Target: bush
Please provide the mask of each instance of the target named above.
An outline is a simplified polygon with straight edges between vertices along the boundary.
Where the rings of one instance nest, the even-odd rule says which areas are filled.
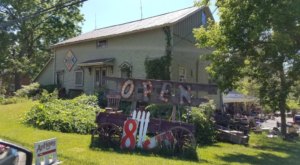
[[[5,97],[4,95],[0,95],[0,104],[2,105],[13,104],[21,102],[25,100],[26,98],[11,97]]]
[[[2,103],[2,102],[5,98],[5,96],[0,94],[0,103]]]
[[[79,105],[83,105],[95,107],[99,107],[97,105],[97,97],[95,96],[88,96],[84,94],[80,96],[73,99],[73,101],[79,104]]]
[[[29,85],[23,85],[22,88],[16,91],[15,94],[18,97],[32,97],[38,94],[40,90],[39,89],[40,86],[39,83],[33,83]]]
[[[39,101],[42,103],[48,102],[50,101],[58,98],[58,92],[59,91],[55,90],[51,93],[50,93],[46,90],[44,88],[40,96]]]
[[[96,96],[89,96],[83,95],[78,97],[71,100],[49,99],[44,99],[48,101],[42,103],[42,102],[36,105],[25,115],[24,122],[35,127],[42,129],[51,130],[69,133],[73,133],[88,134],[95,126],[95,112],[100,111],[99,107],[97,105],[97,100]]]
[[[81,89],[69,89],[67,96],[68,98],[72,99],[77,97],[83,94],[85,92]],[[63,95],[66,93],[65,89],[63,87],[64,91],[60,91],[63,93],[65,93]],[[64,98],[64,96],[63,96],[60,97]]]
[[[5,98],[6,97],[1,97],[0,100],[0,104],[5,105],[9,104],[13,104],[17,103],[19,99],[15,97],[11,97]]]
[[[50,93],[52,93],[57,89],[58,89],[57,85],[53,84],[49,85],[45,85],[41,86],[40,87],[41,90],[45,90]]]
[[[120,101],[119,107],[120,111],[121,109],[124,115],[125,114],[129,115],[131,113],[132,109],[131,110],[132,103],[129,101]]]
[[[101,108],[105,108],[107,106],[106,91],[105,93],[106,89],[105,87],[101,87],[96,93],[98,102],[98,104]]]
[[[213,143],[215,141],[216,133],[214,129],[214,125],[212,121],[210,119],[215,107],[212,101],[211,102],[202,104],[198,107],[193,107],[191,112],[192,120],[191,122],[195,125],[196,129],[196,131],[195,136],[198,144],[206,145],[209,144]]]
[[[152,104],[148,105],[145,109],[149,111],[150,111],[151,115],[151,117],[156,118],[169,119],[172,113],[172,109],[173,107],[172,105],[160,104]]]
[[[0,98],[1,100],[1,96],[6,94],[6,91],[5,86],[1,85],[3,86],[0,85]]]

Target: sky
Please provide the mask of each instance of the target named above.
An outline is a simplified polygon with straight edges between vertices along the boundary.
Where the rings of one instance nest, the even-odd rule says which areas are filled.
[[[100,28],[118,24],[124,23],[141,19],[141,3],[142,5],[142,12],[143,18],[145,18],[170,12],[174,11],[193,6],[195,0],[89,0],[85,2],[81,8],[81,11],[84,16],[85,21],[82,24],[82,33],[88,32],[93,30],[97,28]],[[212,12],[215,10],[215,6],[211,6],[210,9]],[[214,18],[218,20],[217,16],[215,11]]]

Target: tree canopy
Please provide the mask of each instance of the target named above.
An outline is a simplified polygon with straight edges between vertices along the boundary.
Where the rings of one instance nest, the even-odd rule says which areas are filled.
[[[51,55],[49,47],[53,44],[79,34],[81,30],[79,24],[84,19],[79,9],[81,1],[77,0],[73,1],[67,0],[1,0],[0,3],[0,70],[10,77],[15,80],[16,89],[17,87],[18,89],[19,75],[26,74],[32,78],[38,73],[49,59],[50,59]]]
[[[273,108],[280,109],[283,124],[282,131],[284,135],[286,131],[285,124],[285,117],[286,101],[289,94],[296,81],[300,79],[300,0],[283,0],[279,1],[269,0],[250,0],[246,1],[234,0],[216,1],[216,5],[219,8],[220,22],[216,23],[212,21],[206,26],[195,30],[194,33],[199,47],[212,47],[214,50],[212,54],[207,56],[212,64],[207,68],[210,74],[219,85],[222,90],[236,88],[238,81],[244,77],[248,77],[259,84],[259,93],[262,102],[269,105]]]

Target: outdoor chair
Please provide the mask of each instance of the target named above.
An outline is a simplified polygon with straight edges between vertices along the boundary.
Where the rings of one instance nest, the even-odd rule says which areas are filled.
[[[105,108],[106,112],[111,113],[120,113],[123,111],[119,110],[119,105],[121,100],[121,96],[118,94],[110,94],[106,96],[107,98],[107,107]]]

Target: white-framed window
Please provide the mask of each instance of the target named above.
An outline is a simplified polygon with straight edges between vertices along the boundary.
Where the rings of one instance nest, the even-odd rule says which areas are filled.
[[[185,82],[186,80],[186,69],[184,67],[180,66],[179,69],[179,81],[181,82]]]
[[[104,77],[108,75],[108,68],[106,67],[99,67],[101,68],[96,68],[95,70],[94,85],[96,88],[101,87],[103,85],[105,85],[105,81],[104,83],[103,78]]]
[[[99,48],[106,48],[107,46],[107,40],[98,40],[100,41],[96,41],[96,47]]]
[[[76,70],[75,73],[75,85],[78,86],[83,86],[83,70]]]

